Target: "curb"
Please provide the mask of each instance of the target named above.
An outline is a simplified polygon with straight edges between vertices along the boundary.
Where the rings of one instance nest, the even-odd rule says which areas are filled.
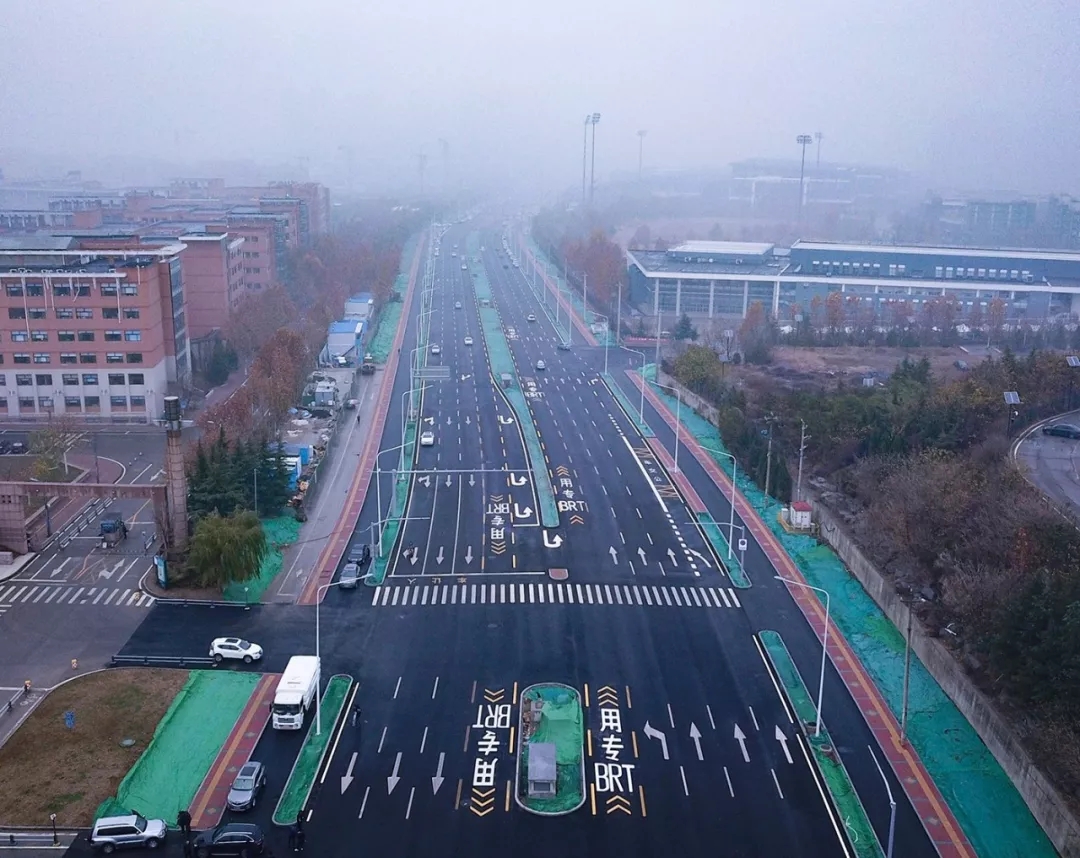
[[[316,725],[314,718],[294,763],[271,818],[272,824],[281,827],[292,825],[295,819],[283,823],[278,821],[278,813],[284,803],[304,749],[315,735],[314,730]],[[336,724],[349,703],[355,696],[358,690],[358,686],[353,678],[346,674],[335,674],[328,681],[323,698],[329,695],[331,686],[337,678],[347,680],[349,684],[336,713],[332,717],[331,724]],[[300,813],[306,806],[325,763],[326,755],[331,746],[331,739],[334,731],[327,729],[327,739],[319,756],[319,760],[300,806]],[[337,731],[339,736],[345,724],[343,719]],[[314,717],[318,718],[318,708]]]
[[[604,384],[620,406],[628,418],[636,427],[643,437],[647,439],[655,437],[655,433],[642,416],[639,420],[639,412],[634,409],[625,393],[618,385],[612,373],[602,373],[601,377]]]

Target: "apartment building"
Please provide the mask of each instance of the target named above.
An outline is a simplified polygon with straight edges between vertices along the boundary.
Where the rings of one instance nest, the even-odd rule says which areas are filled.
[[[170,383],[186,381],[190,371],[182,255],[186,246],[178,241],[157,246],[125,246],[125,242],[86,241],[70,237],[32,236],[23,238],[0,238],[0,418],[40,419],[63,414],[117,420],[153,420],[159,415]]]

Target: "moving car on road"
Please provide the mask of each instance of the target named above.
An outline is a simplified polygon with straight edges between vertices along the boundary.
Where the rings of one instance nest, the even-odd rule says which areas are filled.
[[[537,361],[535,366],[536,370],[541,371],[546,370],[546,365],[545,361],[541,359]]]
[[[247,665],[262,658],[263,651],[260,645],[235,637],[226,638],[218,638],[213,641],[210,648],[209,654],[218,664],[226,658],[242,660]]]
[[[357,563],[349,562],[343,567],[338,586],[342,589],[356,589],[359,579],[359,567]]]
[[[458,310],[462,309],[462,304],[460,301],[456,301],[454,307],[457,311]]]
[[[236,858],[255,858],[264,854],[264,838],[261,829],[257,825],[240,823],[226,823],[199,833],[194,840],[194,848],[197,858],[212,858],[212,856],[236,856]]]
[[[1043,434],[1047,435],[1072,439],[1080,439],[1080,427],[1072,424],[1062,423],[1050,425],[1044,425],[1042,429]]]
[[[261,763],[249,760],[242,768],[234,780],[227,797],[227,807],[233,811],[243,811],[254,809],[259,794],[266,784],[265,767]]]
[[[431,355],[437,355],[441,354],[441,347],[437,344],[431,346]]]
[[[473,338],[470,336],[466,336],[464,339],[464,345],[468,346],[472,346],[473,344]]]
[[[527,317],[527,322],[533,323],[537,321],[537,317],[533,314],[529,314]]]
[[[137,814],[104,818],[97,820],[89,837],[89,841],[92,847],[106,854],[110,854],[119,849],[142,847],[154,849],[164,842],[167,830],[166,821],[159,819],[147,819]]]
[[[434,446],[434,433],[431,431],[424,431],[420,437],[420,446]]]

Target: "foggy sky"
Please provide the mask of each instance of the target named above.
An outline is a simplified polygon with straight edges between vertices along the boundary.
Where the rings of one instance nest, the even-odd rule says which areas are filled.
[[[601,112],[596,140],[597,177],[637,168],[638,129],[646,129],[646,169],[716,168],[746,156],[797,157],[796,133],[823,132],[822,158],[890,165],[917,172],[938,185],[1080,193],[1080,49],[1076,0],[909,0],[893,4],[857,0],[667,0],[504,0],[291,0],[165,0],[151,4],[126,0],[52,0],[46,3],[8,1],[0,25],[0,167],[29,155],[93,173],[94,160],[105,156],[183,161],[248,159],[279,164],[306,157],[313,177],[342,184],[350,173],[357,187],[416,189],[418,152],[426,152],[428,186],[438,186],[444,174],[439,138],[449,143],[449,172],[456,178],[488,186],[521,179],[555,189],[580,183],[584,115]]]

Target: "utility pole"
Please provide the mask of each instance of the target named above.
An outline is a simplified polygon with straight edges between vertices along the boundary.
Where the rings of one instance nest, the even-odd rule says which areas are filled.
[[[582,188],[582,206],[586,205],[587,197],[587,176],[588,154],[588,131],[591,120],[591,114],[587,114],[584,121],[583,159]]]
[[[906,727],[908,711],[910,667],[912,623],[913,605],[915,600],[902,600],[906,605],[908,613],[905,640],[905,656],[903,682],[900,741],[902,746],[906,746]]]
[[[596,126],[600,120],[600,113],[593,113],[590,120],[593,127],[592,136],[591,158],[590,177],[589,204],[592,205],[594,196],[595,186],[595,152]]]
[[[803,134],[797,135],[797,144],[801,146],[801,160],[799,190],[798,223],[801,230],[803,220],[804,192],[805,156],[806,147],[811,144],[813,139],[811,135]]]
[[[804,454],[806,447],[806,443],[811,437],[806,434],[806,426],[805,419],[801,421],[802,426],[799,453],[799,458],[797,484],[795,500],[802,500],[801,491],[801,486],[803,467]]]
[[[643,140],[647,133],[647,130],[639,130],[637,134],[639,138],[639,158],[638,181],[640,185],[642,180],[643,168]]]
[[[821,143],[823,136],[822,132],[818,131],[813,134],[817,144],[816,159],[816,165],[815,172],[820,174]]]
[[[770,414],[766,419],[768,427],[767,460],[767,465],[764,489],[766,496],[769,496],[769,492],[771,473],[771,453],[773,437],[773,418]]]

